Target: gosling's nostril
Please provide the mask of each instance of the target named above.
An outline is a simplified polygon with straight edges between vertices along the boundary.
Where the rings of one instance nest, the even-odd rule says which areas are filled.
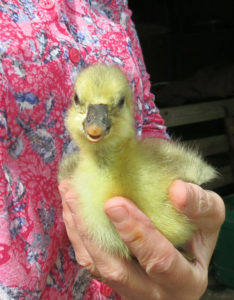
[[[106,115],[107,116],[103,116],[101,120],[101,121],[105,126],[107,124],[108,120],[108,116]]]

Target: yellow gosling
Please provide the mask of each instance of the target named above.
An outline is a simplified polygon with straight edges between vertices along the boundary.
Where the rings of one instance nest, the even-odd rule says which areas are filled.
[[[73,186],[79,196],[79,211],[89,231],[90,237],[95,240],[98,246],[109,253],[125,258],[130,258],[129,250],[106,215],[103,208],[106,201],[113,196],[123,196],[133,201],[152,221],[158,230],[163,233],[177,248],[190,239],[195,227],[186,216],[182,215],[173,208],[168,198],[168,188],[174,180],[179,179],[200,185],[213,179],[216,175],[216,171],[203,160],[196,152],[186,148],[182,144],[157,138],[147,138],[139,140],[135,136],[132,93],[130,85],[125,76],[117,67],[98,64],[86,68],[78,75],[74,89],[74,96],[65,122],[72,139],[76,142],[80,150],[62,161],[60,165],[59,176],[59,181],[65,178],[70,178]]]

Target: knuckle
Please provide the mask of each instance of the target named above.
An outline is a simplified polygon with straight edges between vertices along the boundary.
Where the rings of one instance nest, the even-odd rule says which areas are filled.
[[[85,230],[80,229],[79,231],[79,235],[82,241],[85,241],[90,240],[91,237],[89,235]]]
[[[71,214],[63,210],[62,214],[63,220],[66,226],[70,227],[72,223],[73,219],[72,221],[72,217]]]
[[[192,216],[194,219],[199,218],[204,215],[205,215],[210,212],[211,207],[210,196],[209,198],[208,192],[199,186],[193,185],[194,188],[192,189],[193,197],[192,195],[193,203],[194,207],[192,211]]]
[[[154,230],[155,230],[155,226],[152,222],[152,221],[147,218],[145,218],[143,223],[139,225],[140,224],[134,224],[135,226],[134,225],[130,231],[129,228],[126,228],[126,231],[124,236],[122,233],[122,237],[124,241],[124,242],[131,246],[135,248],[143,248],[146,242],[146,236],[148,235],[145,233]]]
[[[79,261],[79,264],[83,267],[89,272],[92,274],[95,274],[95,268],[93,264],[88,262],[81,261],[81,264]]]
[[[218,220],[220,225],[222,225],[225,219],[225,206],[224,202],[221,197],[217,196],[219,197],[219,203],[218,216]]]
[[[151,276],[157,273],[162,273],[167,274],[171,272],[175,267],[175,260],[173,255],[169,254],[170,255],[166,255],[159,257],[154,257],[151,261],[150,260],[146,266],[146,273],[150,276]]]
[[[69,187],[70,180],[69,179],[65,179],[63,180],[59,183],[58,187],[61,197],[64,197],[65,193],[68,191]]]
[[[79,263],[79,265],[87,270],[91,273],[93,273],[91,274],[95,273],[95,268],[93,262],[87,258],[81,257],[77,254],[75,254],[77,262]]]
[[[225,205],[223,200],[219,195],[212,191],[207,191],[209,195],[209,201],[208,201],[210,205],[210,210],[212,210],[214,215],[215,223],[219,226],[221,226],[223,223],[225,219]]]
[[[199,201],[199,205],[198,209],[199,208],[197,212],[197,215],[200,216],[201,214],[205,214],[205,213],[209,212],[209,211],[211,207],[210,198],[211,197],[207,196],[207,192],[206,192],[203,190],[201,188],[198,196]]]
[[[106,278],[108,281],[109,282],[113,284],[113,285],[117,284],[126,285],[127,281],[128,283],[129,276],[128,272],[125,270],[115,270],[109,271],[107,270],[102,272],[102,277]]]

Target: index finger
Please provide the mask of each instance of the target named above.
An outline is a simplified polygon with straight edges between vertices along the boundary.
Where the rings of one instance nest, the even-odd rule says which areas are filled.
[[[183,286],[183,292],[185,289],[185,285],[188,289],[195,288],[189,285],[192,281],[195,285],[197,278],[201,279],[200,269],[195,265],[190,264],[174,247],[155,227],[151,221],[132,203],[122,198],[119,197],[110,199],[105,205],[105,211],[119,232],[120,236],[127,245],[131,251],[137,258],[140,264],[151,279],[157,284],[161,286],[165,286],[170,289],[177,287]],[[126,211],[122,220],[120,219],[122,208]],[[191,277],[195,278],[191,281]]]
[[[70,187],[70,181],[69,179],[65,179],[60,182],[58,187],[62,200],[64,200],[65,194],[69,191]]]

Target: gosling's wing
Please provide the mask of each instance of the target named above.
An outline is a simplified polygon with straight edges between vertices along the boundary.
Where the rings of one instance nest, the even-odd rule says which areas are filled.
[[[66,157],[60,162],[58,176],[58,180],[60,183],[63,179],[70,178],[71,178],[74,171],[78,164],[79,160],[79,155],[78,151],[76,151],[70,155]]]
[[[146,147],[152,151],[152,155],[157,159],[159,165],[169,170],[174,174],[175,174],[175,178],[181,179],[185,181],[192,182],[200,185],[204,183],[208,182],[217,177],[217,173],[215,169],[204,161],[204,160],[198,152],[186,146],[179,142],[174,142],[156,138],[150,138],[142,141],[145,147]]]

